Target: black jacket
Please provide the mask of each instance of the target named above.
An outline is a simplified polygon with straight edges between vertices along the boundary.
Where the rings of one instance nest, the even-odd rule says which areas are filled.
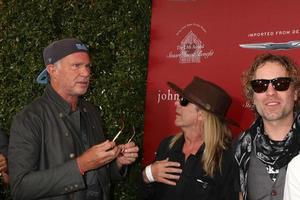
[[[141,199],[154,200],[238,200],[238,193],[234,191],[234,183],[238,177],[238,173],[236,165],[234,161],[233,153],[231,148],[223,153],[222,173],[216,173],[213,178],[206,176],[203,170],[201,160],[205,146],[203,144],[195,155],[191,155],[185,162],[185,157],[182,151],[184,140],[182,136],[170,150],[168,146],[173,136],[171,136],[163,140],[160,144],[156,156],[156,160],[162,160],[168,157],[170,161],[176,161],[181,163],[182,171],[181,177],[178,181],[176,186],[172,186],[160,183],[154,183],[148,184],[142,183],[141,192]]]
[[[30,199],[61,200],[74,199],[74,196],[82,191],[86,190],[85,178],[80,173],[75,159],[80,153],[76,147],[76,135],[68,122],[71,111],[70,105],[57,94],[50,85],[48,85],[43,96],[37,99],[26,107],[19,113],[15,116],[11,127],[8,160],[11,184],[12,195],[14,200]],[[103,133],[99,109],[81,99],[80,98],[78,106],[87,124],[86,128],[87,138],[90,146],[105,141]],[[98,169],[97,174],[103,193],[103,200],[109,199],[110,180],[121,178],[115,164],[111,164]]]
[[[5,157],[7,156],[8,144],[8,135],[6,134],[0,129],[0,153],[4,155]]]

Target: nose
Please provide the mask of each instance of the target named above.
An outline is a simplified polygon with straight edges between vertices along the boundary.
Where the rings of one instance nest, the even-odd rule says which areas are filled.
[[[175,107],[177,107],[181,104],[179,104],[179,100],[176,100],[174,103]]]
[[[88,77],[90,74],[90,67],[88,66],[82,66],[81,70],[80,71],[81,76]]]
[[[276,92],[275,88],[273,86],[271,82],[270,84],[269,82],[268,87],[266,91],[266,95],[270,95],[268,96],[273,95],[276,93]]]

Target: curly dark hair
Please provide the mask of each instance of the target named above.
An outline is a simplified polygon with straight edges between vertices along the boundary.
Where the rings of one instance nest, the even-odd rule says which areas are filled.
[[[246,98],[248,106],[249,104],[252,109],[254,109],[253,100],[253,96],[254,92],[252,88],[250,83],[254,78],[256,70],[263,65],[268,62],[277,63],[283,66],[286,70],[288,74],[288,76],[292,78],[292,82],[295,89],[298,91],[300,87],[300,72],[298,66],[295,61],[293,61],[290,57],[283,55],[276,55],[268,53],[266,54],[262,54],[257,56],[252,64],[248,70],[244,72],[242,77],[244,94]],[[295,101],[295,110],[299,110],[300,106],[299,105],[299,101],[298,99],[296,103]]]

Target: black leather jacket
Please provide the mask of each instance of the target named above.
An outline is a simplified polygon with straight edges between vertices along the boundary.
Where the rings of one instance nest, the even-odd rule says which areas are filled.
[[[70,105],[57,94],[50,85],[48,85],[43,96],[37,99],[27,106],[19,113],[15,116],[11,127],[8,160],[11,184],[12,195],[14,200],[31,199],[61,200],[72,199],[78,199],[78,194],[86,189],[85,179],[80,173],[75,159],[80,153],[76,147],[73,130],[67,125],[68,118],[71,111]],[[87,123],[86,132],[90,146],[105,141],[102,127],[99,109],[81,99],[79,99],[78,108],[81,112]],[[97,170],[98,180],[103,191],[103,200],[109,200],[110,179],[120,179],[122,178],[117,169],[115,163],[105,166]]]

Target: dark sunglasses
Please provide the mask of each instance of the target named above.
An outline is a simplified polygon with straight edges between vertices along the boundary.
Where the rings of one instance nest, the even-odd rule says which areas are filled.
[[[188,105],[189,104],[189,100],[185,98],[180,96],[179,99],[179,104],[184,107]]]
[[[279,77],[270,80],[266,79],[261,79],[253,80],[250,82],[252,87],[253,91],[257,93],[262,93],[266,91],[269,85],[269,83],[271,83],[273,88],[278,91],[286,91],[289,87],[292,80],[290,77]]]

